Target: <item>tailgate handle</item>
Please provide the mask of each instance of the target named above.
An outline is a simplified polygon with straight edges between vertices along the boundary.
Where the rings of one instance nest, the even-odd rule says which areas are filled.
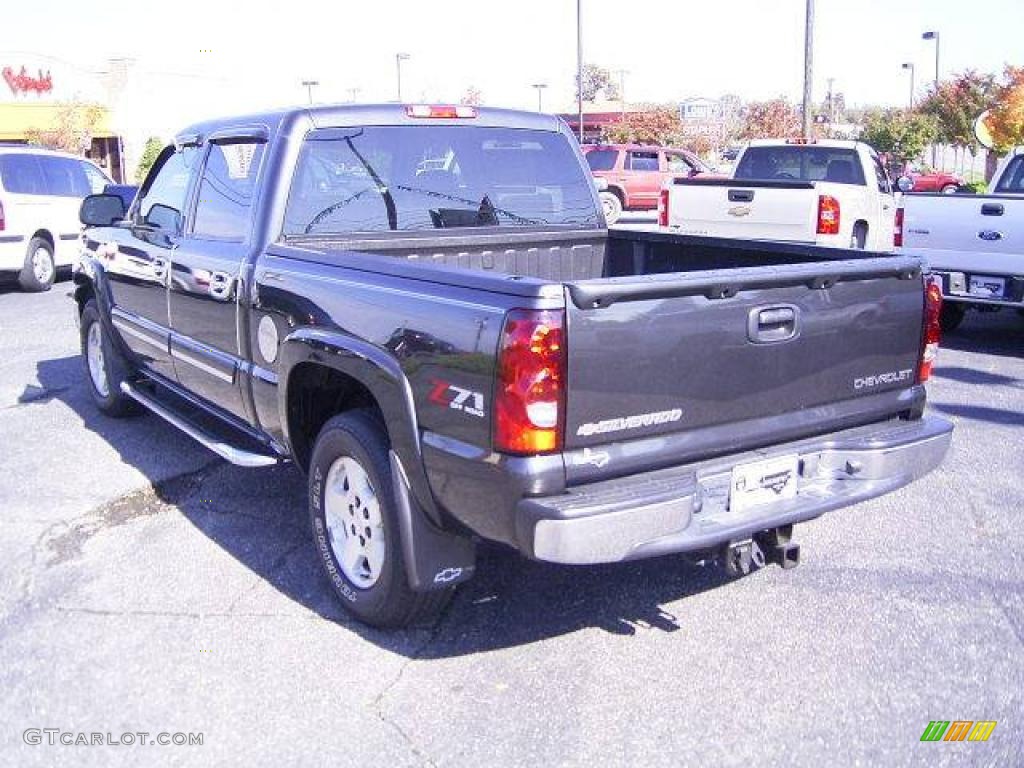
[[[729,189],[728,192],[728,200],[731,202],[752,202],[754,198],[754,190]]]
[[[778,305],[769,307],[756,308],[751,311],[748,318],[748,337],[752,342],[761,344],[787,341],[797,336],[799,329],[799,315],[797,307],[793,305]]]
[[[1004,208],[1003,204],[997,203],[984,203],[981,208],[981,214],[985,216],[1002,216],[1004,213]]]

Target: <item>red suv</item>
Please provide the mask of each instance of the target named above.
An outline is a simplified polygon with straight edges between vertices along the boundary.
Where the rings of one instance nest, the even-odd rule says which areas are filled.
[[[657,208],[660,190],[667,180],[681,176],[693,176],[711,173],[710,169],[693,153],[683,149],[651,146],[612,144],[582,146],[588,164],[594,176],[606,180],[608,188],[600,194],[607,222],[612,225],[624,210],[652,210]]]

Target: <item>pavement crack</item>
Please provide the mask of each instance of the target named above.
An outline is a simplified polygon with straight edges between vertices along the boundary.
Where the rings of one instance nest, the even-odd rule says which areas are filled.
[[[302,541],[296,543],[289,547],[272,562],[266,572],[258,578],[248,587],[240,591],[230,604],[227,610],[227,614],[233,614],[236,607],[244,598],[254,593],[262,584],[272,583],[271,577],[282,569],[290,557],[307,546],[308,542]]]

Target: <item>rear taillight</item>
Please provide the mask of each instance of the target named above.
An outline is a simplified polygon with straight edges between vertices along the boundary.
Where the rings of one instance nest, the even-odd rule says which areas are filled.
[[[453,119],[476,118],[478,114],[476,107],[465,105],[407,105],[406,110],[407,116],[415,118],[444,118]]]
[[[669,189],[662,189],[660,192],[657,211],[658,217],[658,225],[666,228],[669,224]]]
[[[940,320],[943,297],[942,298],[941,278],[933,275],[926,275],[924,284],[925,290],[924,313],[921,352],[918,370],[918,382],[922,383],[928,380],[931,374],[934,361],[937,355],[941,334]]]
[[[824,235],[834,235],[839,233],[840,229],[840,204],[837,198],[827,195],[820,195],[818,201],[817,234]]]
[[[0,201],[0,231],[4,231],[6,226],[5,217],[2,201]]]
[[[893,240],[893,247],[903,247],[904,208],[900,207],[897,207],[895,214]]]
[[[517,454],[535,454],[561,450],[564,421],[566,364],[564,312],[560,311],[515,309],[508,312],[502,333],[497,363],[495,400],[494,447],[496,451]]]

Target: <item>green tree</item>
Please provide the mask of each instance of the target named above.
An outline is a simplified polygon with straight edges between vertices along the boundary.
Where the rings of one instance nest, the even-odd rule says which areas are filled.
[[[738,135],[740,139],[770,138],[787,138],[800,136],[802,130],[800,114],[795,107],[783,98],[762,102],[752,102],[747,105],[743,114],[743,123]]]
[[[163,148],[164,144],[158,137],[150,137],[146,142],[136,170],[135,176],[138,183],[142,184]]]
[[[918,107],[919,111],[934,118],[937,131],[936,137],[939,142],[970,151],[973,156],[980,147],[975,136],[973,126],[978,116],[992,106],[996,93],[996,78],[990,74],[982,74],[969,70],[939,83],[937,88],[933,87]]]
[[[860,139],[874,147],[879,152],[887,155],[891,161],[902,167],[922,154],[927,146],[935,140],[937,133],[935,119],[929,115],[897,109],[875,111],[867,115],[864,122]]]
[[[583,101],[595,101],[599,93],[603,93],[606,99],[613,100],[619,97],[618,90],[612,80],[608,69],[592,63],[583,64],[582,78],[583,88],[582,86]],[[579,94],[579,78],[575,76],[574,80],[576,89],[575,93]]]
[[[29,143],[71,153],[82,154],[89,149],[96,128],[102,119],[104,112],[103,108],[96,104],[76,102],[61,104],[56,116],[55,124],[52,128],[44,129],[33,128],[25,132]]]
[[[470,86],[463,95],[460,100],[460,104],[467,105],[478,106],[483,104],[483,95],[481,91],[474,86]]]
[[[680,140],[681,126],[677,109],[672,107],[651,105],[638,106],[627,114],[625,120],[606,129],[606,138],[613,143],[630,143],[664,145],[676,143]]]

